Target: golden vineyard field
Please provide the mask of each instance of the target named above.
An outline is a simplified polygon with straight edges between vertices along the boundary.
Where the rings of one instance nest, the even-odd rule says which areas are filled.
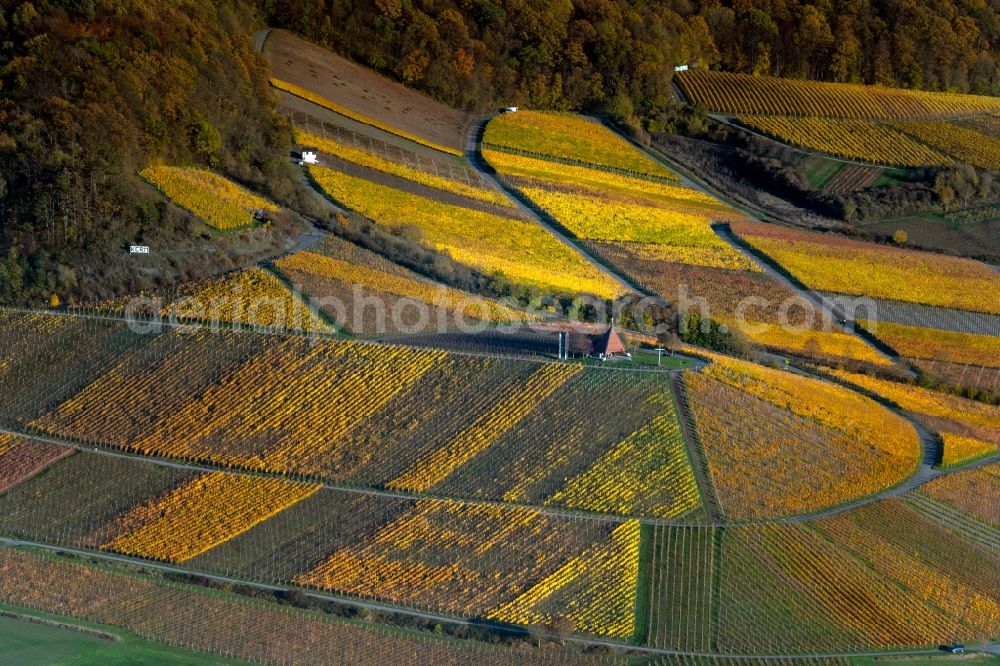
[[[220,230],[231,230],[249,226],[254,223],[254,214],[257,210],[274,212],[278,210],[277,206],[266,199],[250,192],[232,181],[210,171],[193,167],[149,166],[138,174],[156,187],[175,203],[202,219],[206,224]]]
[[[507,208],[514,207],[509,199],[498,190],[484,183],[472,184],[445,177],[410,165],[397,162],[333,139],[298,129],[293,133],[298,143],[318,148],[322,152],[356,164],[461,196]]]
[[[539,224],[532,222],[442,203],[321,167],[310,169],[318,184],[334,199],[386,226],[415,225],[421,229],[425,240],[437,248],[447,250],[457,260],[488,272],[499,271],[514,281],[573,293],[582,292],[611,298],[624,292],[623,287],[562,243]]]
[[[973,260],[868,243],[829,234],[789,229],[766,224],[737,222],[732,229],[756,249],[765,254],[811,289],[855,296],[865,296],[995,314],[1000,312],[1000,273],[985,264]]]
[[[677,180],[677,176],[649,157],[631,147],[627,142],[596,121],[575,114],[537,111],[519,111],[498,116],[488,123],[483,141],[486,146],[531,153],[597,167],[602,167],[655,176],[670,180]]]
[[[753,129],[790,144],[839,157],[886,165],[915,167],[928,166],[944,166],[954,163],[949,156],[916,140],[897,126],[860,121],[840,120],[824,118],[793,118],[777,116],[763,117],[740,117],[740,122]],[[945,127],[953,127],[947,123],[933,123]]]
[[[690,102],[703,104],[711,111],[736,115],[769,115],[871,120],[906,120],[948,117],[1000,111],[1000,99],[993,97],[946,93],[935,93],[850,84],[840,84],[731,73],[693,70],[677,74],[676,79]]]

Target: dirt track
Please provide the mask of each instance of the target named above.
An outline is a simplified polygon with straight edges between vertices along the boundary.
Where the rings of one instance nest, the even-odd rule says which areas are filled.
[[[467,130],[473,120],[469,115],[445,105],[318,46],[282,30],[271,30],[263,42],[263,53],[271,64],[273,76],[312,91],[330,100],[406,132],[454,149],[464,149]]]

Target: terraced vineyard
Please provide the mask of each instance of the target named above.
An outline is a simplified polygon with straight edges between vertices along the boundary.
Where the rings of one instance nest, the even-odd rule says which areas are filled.
[[[843,294],[909,302],[918,304],[1000,315],[1000,273],[980,262],[867,243],[827,234],[794,230],[766,224],[739,222],[733,225],[733,230],[743,239],[778,263],[794,277],[812,289]]]
[[[736,115],[769,115],[874,120],[904,120],[948,117],[1000,111],[1000,103],[994,97],[944,93],[934,93],[849,84],[840,84],[700,70],[680,72],[675,78],[690,102],[704,104],[711,111]]]
[[[151,166],[142,170],[139,175],[157,188],[172,201],[201,219],[210,226],[219,230],[234,230],[254,225],[256,213],[276,212],[280,209],[267,199],[252,193],[227,178],[204,169],[187,167]]]
[[[318,183],[333,199],[388,227],[398,227],[405,224],[419,227],[425,240],[435,247],[446,250],[457,260],[488,272],[499,271],[514,281],[573,293],[584,292],[606,297],[622,294],[624,288],[584,260],[541,227],[531,222],[438,202],[321,167],[311,167],[311,172]]]
[[[906,129],[913,127],[923,127],[925,124],[882,124],[862,121],[772,116],[741,117],[740,122],[750,128],[786,143],[826,154],[873,164],[912,167],[953,165],[952,153],[942,146],[932,147],[910,135]],[[952,131],[956,126],[943,122],[931,124],[938,126],[937,132],[943,130]]]
[[[931,652],[958,642],[975,649],[1000,637],[1000,287],[1000,272],[987,263],[900,247],[942,247],[924,221],[986,258],[997,205],[984,199],[1000,164],[1000,98],[734,74],[721,71],[793,71],[854,80],[903,80],[941,89],[983,89],[996,47],[989,6],[933,14],[958,45],[887,62],[868,38],[906,50],[881,7],[844,8],[825,41],[827,6],[792,7],[768,29],[782,3],[419,3],[379,0],[373,3],[179,3],[171,35],[155,5],[127,18],[108,3],[3,3],[3,102],[0,152],[16,170],[0,186],[0,615],[116,642],[157,641],[227,663],[488,666],[863,666],[870,661],[956,659]],[[149,257],[112,257],[124,243],[174,243],[190,217],[143,204],[153,189],[212,229]],[[592,110],[604,116],[510,108],[483,121],[487,101]],[[152,187],[131,203],[112,179],[136,175]],[[94,152],[94,137],[130,137],[136,158],[111,140],[106,157]],[[278,29],[241,34],[268,19],[307,32],[315,43]],[[0,663],[32,659],[16,643],[0,645]],[[858,227],[847,237],[801,229],[834,229],[838,213]],[[794,52],[815,37],[827,44],[805,65]],[[882,245],[856,239],[871,233],[907,232]],[[267,191],[277,204],[221,176],[222,172]],[[911,201],[935,200],[936,213],[908,209]]]
[[[758,265],[717,235],[711,225],[717,222],[740,222],[746,219],[742,213],[698,191],[574,164],[566,165],[538,155],[529,156],[484,149],[483,155],[508,183],[587,248],[627,276],[632,283],[679,305],[704,302],[710,307],[706,316],[738,329],[752,340],[770,348],[817,358],[845,358],[877,364],[886,364],[885,358],[833,322],[826,320],[812,305],[763,274]],[[560,128],[554,125],[549,133],[549,142],[573,141],[575,135],[559,135]],[[637,161],[646,157],[641,152],[624,143],[619,153]],[[488,124],[487,135],[494,123],[508,122],[503,115]],[[780,313],[792,326],[777,326]]]
[[[487,126],[483,141],[487,147],[567,161],[573,164],[603,168],[640,175],[654,176],[667,180],[677,180],[677,176],[650,158],[634,150],[623,140],[598,122],[574,114],[536,111],[519,111],[500,115],[493,119]]]

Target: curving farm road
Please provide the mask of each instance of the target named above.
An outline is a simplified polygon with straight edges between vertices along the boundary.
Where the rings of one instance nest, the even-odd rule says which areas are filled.
[[[628,292],[637,292],[644,295],[650,295],[638,286],[603,263],[570,239],[547,214],[516,190],[508,186],[498,177],[495,169],[486,162],[482,155],[481,148],[486,125],[493,116],[486,116],[473,123],[467,136],[466,149],[466,158],[473,167],[499,191],[503,193],[531,220],[542,226],[558,240],[598,270],[612,279]]]

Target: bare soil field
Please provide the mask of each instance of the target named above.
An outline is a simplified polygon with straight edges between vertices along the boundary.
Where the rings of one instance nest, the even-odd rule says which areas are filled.
[[[942,221],[931,218],[913,217],[899,220],[886,221],[864,226],[864,230],[878,233],[891,234],[898,230],[903,230],[908,234],[909,242],[923,248],[942,251],[947,253],[984,259],[993,263],[1000,263],[1000,220],[995,220],[966,225],[954,228]]]
[[[365,115],[430,141],[464,151],[466,134],[473,118],[468,114],[445,105],[320,47],[283,30],[273,30],[265,42],[264,54],[270,62],[274,76],[304,88]]]
[[[343,116],[310,101],[283,91],[278,91],[281,97],[278,108],[290,118],[292,123],[310,131],[321,131],[320,125],[337,126],[345,130],[381,143],[396,147],[419,155],[423,158],[432,159],[444,162],[450,160],[457,164],[465,164],[463,157],[448,154],[377,128]]]

